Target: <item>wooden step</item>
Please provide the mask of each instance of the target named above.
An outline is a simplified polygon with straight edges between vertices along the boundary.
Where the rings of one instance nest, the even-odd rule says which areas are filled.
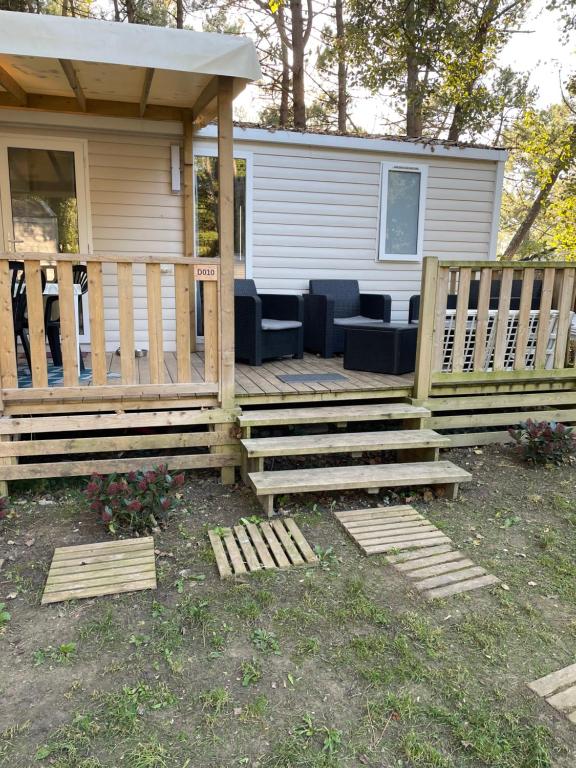
[[[448,461],[391,464],[329,467],[312,469],[254,472],[248,474],[249,483],[268,514],[273,514],[273,500],[275,495],[282,494],[359,489],[374,491],[384,488],[421,486],[426,485],[440,485],[447,486],[448,497],[455,498],[459,483],[470,481],[471,474]]]
[[[450,438],[428,429],[419,430],[402,430],[347,433],[245,439],[241,442],[249,458],[340,453],[351,453],[368,451],[437,448],[450,445]]]
[[[381,404],[296,408],[253,410],[243,411],[238,418],[238,422],[242,427],[276,425],[288,425],[322,423],[345,423],[361,421],[414,419],[426,418],[430,417],[430,410],[420,406],[413,406],[401,403],[381,403]]]

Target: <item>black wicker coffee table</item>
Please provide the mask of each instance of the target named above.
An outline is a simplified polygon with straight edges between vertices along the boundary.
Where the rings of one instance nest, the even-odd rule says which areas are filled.
[[[418,331],[418,326],[414,325],[382,323],[378,325],[354,326],[345,326],[346,333],[344,357],[344,369],[397,375],[415,371],[416,348]]]

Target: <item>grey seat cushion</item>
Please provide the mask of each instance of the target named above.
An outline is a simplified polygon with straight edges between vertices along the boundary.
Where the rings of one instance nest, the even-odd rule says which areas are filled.
[[[298,321],[288,320],[281,320],[269,318],[262,318],[261,325],[263,331],[275,331],[301,328],[302,323]]]
[[[334,318],[334,325],[340,325],[338,326],[347,325],[351,326],[374,325],[381,325],[385,322],[380,319],[370,318],[359,315],[358,316],[338,318]]]

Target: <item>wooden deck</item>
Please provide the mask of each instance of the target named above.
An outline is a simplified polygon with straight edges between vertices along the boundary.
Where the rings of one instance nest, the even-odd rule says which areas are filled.
[[[237,363],[235,367],[235,392],[240,404],[253,403],[253,404],[310,400],[367,399],[377,397],[389,398],[410,396],[413,379],[413,374],[398,376],[344,370],[342,358],[323,359],[307,353],[302,360],[284,359],[267,362],[258,367]],[[167,352],[164,356],[165,383],[177,383],[177,361],[175,353]],[[337,374],[340,378],[330,381],[283,382],[280,376],[311,375],[315,374]],[[203,353],[193,353],[191,357],[192,381],[204,381],[204,364]],[[138,384],[150,384],[149,358],[142,357],[135,360]],[[120,356],[108,353],[109,383],[113,383],[115,377],[120,375]],[[90,358],[86,356],[86,366],[90,368]]]

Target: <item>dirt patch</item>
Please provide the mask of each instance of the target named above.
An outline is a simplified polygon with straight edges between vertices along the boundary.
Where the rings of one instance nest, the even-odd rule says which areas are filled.
[[[454,451],[446,457],[473,472],[474,480],[454,503],[439,498],[427,504],[415,493],[412,502],[474,561],[502,579],[503,585],[431,603],[416,594],[409,581],[380,558],[362,556],[330,511],[397,501],[397,495],[377,499],[359,494],[281,498],[282,507],[295,516],[308,541],[319,548],[321,565],[220,581],[205,530],[260,513],[256,500],[244,487],[222,487],[212,472],[190,473],[179,507],[167,530],[156,536],[159,590],[39,607],[40,597],[54,547],[105,540],[107,536],[89,512],[78,483],[21,487],[12,497],[14,515],[0,528],[0,599],[10,614],[0,638],[0,764],[13,768],[48,765],[64,768],[221,768],[235,766],[379,766],[533,768],[574,766],[576,754],[576,729],[528,690],[525,683],[574,662],[576,627],[576,466],[534,470],[521,464],[508,448]]]

